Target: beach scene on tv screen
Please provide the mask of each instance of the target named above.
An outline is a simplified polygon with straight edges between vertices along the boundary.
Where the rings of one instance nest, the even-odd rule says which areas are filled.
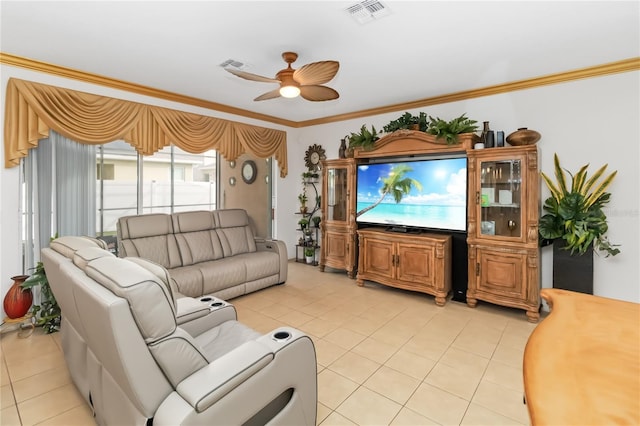
[[[393,226],[401,226],[466,231],[466,187],[467,183],[466,158],[448,158],[416,161],[359,165],[357,175],[357,221],[361,223],[369,223]]]

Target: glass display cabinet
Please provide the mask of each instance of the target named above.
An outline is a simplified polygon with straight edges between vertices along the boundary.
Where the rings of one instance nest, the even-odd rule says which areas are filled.
[[[351,192],[355,185],[356,162],[352,157],[347,159],[327,160],[322,161],[322,192],[321,201],[322,219],[321,224],[322,240],[320,252],[320,270],[324,271],[325,267],[346,270],[350,278],[354,278],[357,261],[356,227],[355,216],[355,194]]]
[[[479,166],[480,170],[480,190],[476,196],[476,205],[480,204],[480,226],[479,231],[482,236],[490,236],[509,237],[520,239],[522,234],[519,224],[522,223],[521,175],[522,161],[519,157],[510,159],[481,161]]]
[[[475,308],[478,299],[501,305],[525,309],[529,320],[536,323],[539,318],[539,259],[538,236],[539,201],[539,176],[536,145],[468,151],[469,194],[468,199],[468,277],[467,304]]]

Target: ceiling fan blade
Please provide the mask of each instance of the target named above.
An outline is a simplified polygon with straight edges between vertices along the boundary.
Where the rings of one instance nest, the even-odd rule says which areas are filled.
[[[339,62],[335,61],[319,61],[321,62],[316,62],[305,65],[295,71],[293,74],[293,79],[301,85],[314,85],[323,84],[331,80],[336,74],[339,68]]]
[[[305,99],[309,101],[324,101],[331,100],[339,98],[338,92],[330,88],[325,86],[315,85],[310,85],[306,86],[300,86],[301,91],[300,95]]]
[[[279,88],[265,93],[255,98],[254,101],[259,101],[272,99],[277,98],[281,96],[279,91],[280,89]]]
[[[225,70],[232,74],[233,74],[244,79],[255,81],[264,82],[268,82],[279,83],[280,81],[276,79],[265,77],[259,75],[246,72],[242,71],[234,70],[229,68],[225,68]]]

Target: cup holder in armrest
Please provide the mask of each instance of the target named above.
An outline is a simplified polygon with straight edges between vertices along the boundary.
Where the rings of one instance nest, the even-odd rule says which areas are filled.
[[[287,331],[279,331],[273,334],[273,340],[277,342],[284,342],[290,339],[291,337],[291,333]]]
[[[199,298],[199,301],[205,303],[212,311],[229,305],[228,303],[223,300],[217,298],[212,296],[206,296]]]

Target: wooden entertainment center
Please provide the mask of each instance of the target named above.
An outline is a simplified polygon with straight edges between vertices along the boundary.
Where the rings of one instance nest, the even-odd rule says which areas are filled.
[[[451,237],[440,235],[424,233],[411,233],[403,234],[385,231],[384,228],[367,228],[357,231],[360,243],[360,252],[357,279],[357,285],[364,286],[364,280],[369,280],[394,287],[426,293],[435,296],[435,303],[442,307],[446,302],[446,298],[451,289]]]
[[[422,131],[399,130],[380,138],[370,150],[355,148],[353,158],[323,161],[321,243],[320,268],[322,272],[327,267],[343,269],[361,286],[368,280],[391,286],[434,295],[436,305],[444,305],[452,288],[452,263],[464,261],[467,304],[474,308],[479,300],[526,310],[528,319],[534,323],[539,319],[539,293],[537,232],[538,212],[538,197],[537,146],[491,148],[482,150],[472,149],[479,137],[472,133],[459,135],[459,143],[450,145]],[[393,232],[379,226],[360,227],[356,222],[356,175],[358,165],[373,159],[408,158],[448,154],[464,154],[467,158],[467,231],[464,246],[464,260],[455,258],[452,249],[452,237],[445,232]],[[463,234],[455,235],[460,245]]]

